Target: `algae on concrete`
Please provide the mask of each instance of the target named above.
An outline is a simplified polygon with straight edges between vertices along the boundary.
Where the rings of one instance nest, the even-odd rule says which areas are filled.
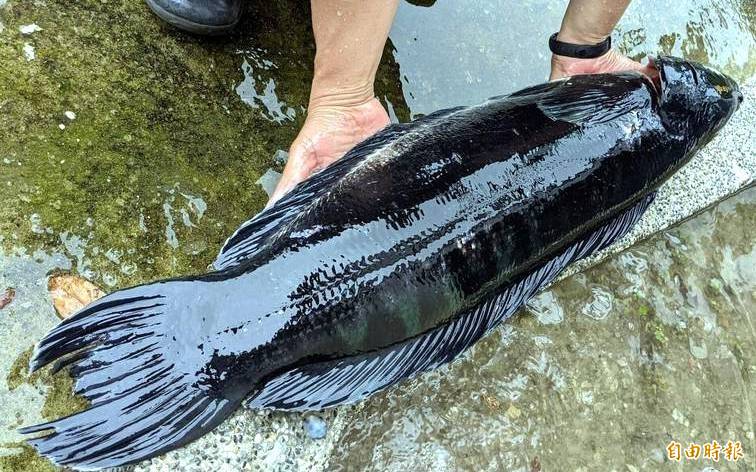
[[[4,28],[0,35],[0,214],[0,234],[5,236],[5,246],[66,250],[79,272],[112,289],[164,276],[204,271],[227,237],[239,224],[263,207],[268,195],[254,182],[270,168],[281,168],[273,158],[277,150],[288,148],[305,116],[314,50],[307,1],[254,2],[241,29],[229,39],[196,38],[172,30],[155,19],[143,2],[86,0],[76,2],[49,0],[41,2],[10,1],[0,11]],[[406,117],[396,65],[387,44],[384,64],[379,72],[376,88],[378,97],[390,101],[398,115]],[[245,103],[236,90],[249,76],[255,83]],[[19,26],[35,23],[43,29],[28,35],[20,34]],[[26,43],[33,45],[35,58],[28,61],[21,52]],[[288,111],[282,121],[271,114],[276,108]]]
[[[80,409],[82,405],[79,400],[71,395],[72,380],[63,372],[51,377],[48,369],[29,377],[28,372],[28,361],[31,354],[30,345],[58,322],[46,290],[46,274],[56,268],[70,268],[70,261],[60,254],[47,254],[41,251],[30,253],[21,249],[6,253],[0,248],[0,286],[14,285],[16,292],[15,300],[0,312],[0,410],[0,470],[42,470],[42,460],[38,456],[29,454],[30,450],[22,442],[23,437],[16,432],[18,427],[47,421]],[[28,468],[22,465],[28,462]]]
[[[20,452],[4,456],[0,456],[0,471],[7,472],[53,472],[57,470],[55,466],[45,459],[39,456],[33,448],[25,444],[11,445],[10,450],[19,450]],[[8,446],[0,444],[0,446]]]
[[[49,368],[40,370],[32,374],[28,372],[30,359],[33,352],[33,346],[19,356],[13,364],[6,379],[7,386],[11,392],[25,383],[42,388],[45,392],[45,400],[40,413],[47,420],[53,420],[82,411],[88,407],[88,402],[83,398],[72,394],[74,384],[73,379],[68,375],[68,371],[64,370],[52,375]]]

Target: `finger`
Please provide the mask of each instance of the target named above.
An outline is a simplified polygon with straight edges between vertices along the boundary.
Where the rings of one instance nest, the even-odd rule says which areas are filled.
[[[314,170],[309,160],[303,157],[303,153],[299,152],[299,147],[289,159],[284,169],[282,176],[272,194],[266,206],[266,208],[273,204],[292,190],[301,182],[308,178]]]
[[[269,199],[266,205],[266,208],[270,207],[277,201],[290,191],[301,181],[307,177],[307,169],[305,163],[307,162],[305,148],[300,141],[296,141],[290,148],[288,161],[285,166],[280,179]]]
[[[281,180],[280,180],[275,189],[271,195],[266,205],[266,209],[271,206],[285,195],[290,191],[301,181],[294,178],[286,178],[282,176]]]

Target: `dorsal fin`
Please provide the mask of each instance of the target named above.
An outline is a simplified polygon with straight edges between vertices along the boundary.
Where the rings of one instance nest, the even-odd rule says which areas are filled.
[[[593,78],[587,87],[585,83],[586,76],[574,76],[555,83],[558,85],[551,89],[546,89],[536,100],[537,107],[548,117],[556,121],[563,121],[578,125],[585,124],[595,124],[609,122],[620,116],[636,110],[644,109],[649,106],[637,94],[628,92],[634,87],[648,90],[639,73],[630,73],[622,75],[612,75],[612,82],[600,83],[596,84]],[[648,93],[648,100],[651,101],[651,95]]]
[[[385,128],[371,138],[359,144],[343,157],[299,184],[290,192],[269,208],[265,209],[239,227],[227,240],[213,264],[216,270],[223,270],[234,266],[253,257],[266,242],[279,232],[288,230],[286,225],[324,194],[344,176],[352,170],[371,154],[403,132],[407,125],[401,124],[394,124]]]
[[[567,79],[560,79],[562,80],[557,80],[534,85],[507,95],[496,96],[488,99],[490,100],[494,100],[502,98],[524,98],[542,95],[562,86]]]
[[[627,234],[652,202],[655,194],[650,194],[609,222],[540,267],[512,284],[504,291],[487,299],[475,309],[461,315],[451,322],[402,343],[373,352],[343,359],[312,364],[290,370],[270,380],[244,404],[251,408],[269,408],[291,410],[312,410],[356,402],[403,379],[451,361],[488,332],[510,316],[539,290],[550,282],[569,264],[606,247]]]
[[[419,118],[409,123],[396,123],[388,126],[372,137],[359,144],[340,159],[298,185],[290,192],[272,206],[264,210],[243,224],[228,238],[213,265],[216,270],[227,269],[253,257],[265,243],[280,231],[286,231],[285,225],[304,210],[306,206],[328,191],[335,183],[371,154],[399,136],[420,125],[438,121],[466,108],[461,106],[437,111]]]
[[[432,122],[449,116],[457,112],[469,108],[462,106],[459,106],[446,109],[442,109],[414,119],[410,124],[419,124]]]

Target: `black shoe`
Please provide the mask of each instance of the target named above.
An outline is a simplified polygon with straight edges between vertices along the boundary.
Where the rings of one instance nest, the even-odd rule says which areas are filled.
[[[237,25],[241,16],[241,6],[242,0],[145,0],[151,10],[164,21],[177,28],[191,33],[208,35],[221,34],[229,31]]]

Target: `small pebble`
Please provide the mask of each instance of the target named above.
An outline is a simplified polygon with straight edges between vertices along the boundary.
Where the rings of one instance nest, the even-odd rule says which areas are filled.
[[[306,432],[310,438],[315,439],[321,439],[325,437],[327,432],[327,425],[325,421],[318,416],[314,415],[308,415],[304,420],[304,427]]]
[[[75,112],[71,111],[65,111],[64,113],[65,117],[69,119],[69,120],[73,120],[77,117],[76,116]]]
[[[286,164],[289,156],[287,152],[283,150],[279,149],[275,153],[273,157],[275,163],[282,166]]]
[[[38,26],[39,25],[32,23],[34,24],[24,25],[20,26],[19,29],[20,33],[24,35],[29,35],[42,30],[42,28]]]
[[[36,56],[34,47],[31,44],[27,43],[23,46],[23,52],[25,57],[27,61],[31,61],[35,59]]]
[[[65,124],[62,123],[58,125],[59,129],[64,130],[65,128]]]

